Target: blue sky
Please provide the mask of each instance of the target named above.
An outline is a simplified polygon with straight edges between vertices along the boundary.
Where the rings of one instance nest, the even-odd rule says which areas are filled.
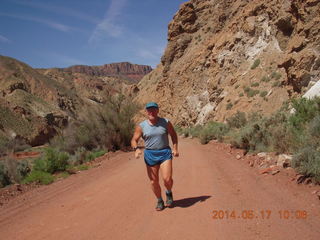
[[[127,61],[132,63],[150,65],[155,68],[159,62],[167,43],[167,26],[179,8],[180,4],[188,0],[56,0],[1,0],[0,15],[0,55],[10,56],[26,63],[34,68],[66,67],[77,64],[92,65],[102,65],[107,63]]]

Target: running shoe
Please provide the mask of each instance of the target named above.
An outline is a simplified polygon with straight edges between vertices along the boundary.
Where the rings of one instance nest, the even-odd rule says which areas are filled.
[[[168,207],[172,207],[173,205],[173,197],[172,192],[166,192],[166,206]]]
[[[158,200],[156,207],[156,208],[157,211],[161,211],[165,208],[164,203],[164,201],[162,200]]]

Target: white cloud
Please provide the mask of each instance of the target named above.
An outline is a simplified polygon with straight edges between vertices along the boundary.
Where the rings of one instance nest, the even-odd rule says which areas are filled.
[[[76,30],[76,29],[66,25],[46,19],[33,17],[31,16],[25,16],[10,14],[4,13],[0,13],[0,16],[5,16],[14,18],[24,20],[40,23],[48,26],[54,29],[65,32],[69,32],[72,30]]]
[[[117,22],[118,19],[122,12],[122,10],[125,6],[127,2],[127,0],[111,0],[111,3],[107,11],[103,20],[97,24],[94,30],[89,39],[89,43],[100,41],[107,36],[118,37],[123,33],[123,29]]]
[[[46,3],[36,2],[38,3],[26,1],[13,0],[9,0],[12,2],[17,4],[40,9],[55,13],[59,15],[62,15],[74,17],[88,22],[96,24],[99,23],[99,19],[93,16],[91,16],[85,13],[72,9],[59,6],[56,6],[50,5]]]
[[[7,38],[2,35],[0,35],[0,42],[6,43],[10,43],[11,41]]]
[[[48,26],[57,30],[63,31],[64,32],[68,32],[72,30],[72,27],[70,27],[64,24],[62,24],[48,20],[42,19],[31,19],[34,21],[46,24]]]

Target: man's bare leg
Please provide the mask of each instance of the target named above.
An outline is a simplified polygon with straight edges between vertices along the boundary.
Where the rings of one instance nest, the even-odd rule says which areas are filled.
[[[146,165],[147,169],[148,176],[150,180],[151,186],[151,188],[154,193],[158,199],[161,198],[161,188],[159,184],[159,170],[160,166],[159,165],[151,166]]]
[[[173,184],[172,173],[172,160],[167,160],[160,165],[161,173],[163,178],[164,184],[167,190],[166,193],[166,206],[168,207],[172,207],[173,205],[173,201],[172,188]]]
[[[160,166],[162,176],[164,183],[165,186],[168,191],[171,191],[172,189],[173,184],[172,173],[172,161],[171,159],[163,162]]]

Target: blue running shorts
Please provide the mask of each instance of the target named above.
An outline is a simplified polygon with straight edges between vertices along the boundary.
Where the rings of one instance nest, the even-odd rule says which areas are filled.
[[[170,159],[171,161],[172,157],[172,152],[170,147],[162,149],[159,150],[147,149],[144,150],[144,158],[145,162],[148,166],[152,166],[163,163],[165,161]]]

